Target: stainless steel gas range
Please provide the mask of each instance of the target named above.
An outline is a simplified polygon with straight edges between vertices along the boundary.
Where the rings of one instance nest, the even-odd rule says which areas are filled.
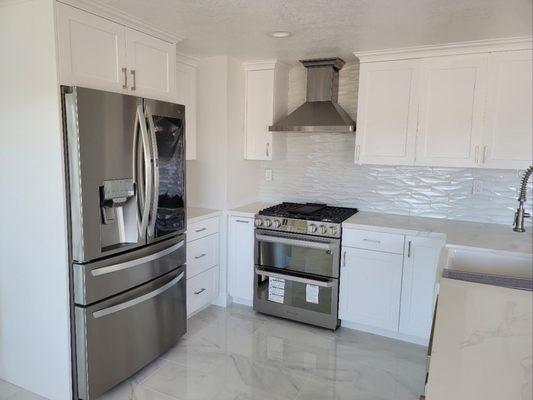
[[[255,262],[253,307],[257,311],[335,330],[339,326],[338,311],[338,302],[342,222],[357,212],[355,208],[334,207],[321,204],[283,203],[260,211],[255,217]]]

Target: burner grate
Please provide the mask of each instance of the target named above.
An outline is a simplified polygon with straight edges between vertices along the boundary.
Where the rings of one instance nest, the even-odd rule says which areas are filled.
[[[308,220],[337,223],[340,223],[359,211],[355,208],[337,207],[329,206],[325,204],[309,203],[304,204],[285,202],[262,210],[258,213],[261,215],[285,218],[294,218]]]

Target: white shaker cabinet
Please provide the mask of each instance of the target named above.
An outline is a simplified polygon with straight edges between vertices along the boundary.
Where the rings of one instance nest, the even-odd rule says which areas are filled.
[[[71,85],[76,85],[119,92],[127,90],[126,47],[126,32],[125,27],[116,23],[70,6],[57,2],[57,25],[60,80],[62,84]]]
[[[399,333],[425,339],[429,339],[433,316],[435,290],[438,262],[445,241],[440,239],[406,236],[405,244],[401,299],[401,307],[399,327]]]
[[[340,277],[339,317],[343,320],[390,331],[396,331],[398,326],[402,277],[403,255],[348,247],[342,247],[342,263]]]
[[[245,141],[244,158],[248,160],[273,160],[274,142],[273,134],[268,129],[277,119],[287,112],[287,102],[288,72],[286,66],[275,61],[257,61],[244,63],[245,83]]]
[[[511,168],[524,169],[532,164],[533,134],[532,101],[533,79],[532,50],[519,51],[496,52],[489,55],[489,85],[485,121],[482,161],[484,168]]]
[[[197,134],[197,64],[197,60],[178,54],[176,64],[176,99],[177,103],[185,105],[186,121],[186,160],[195,160],[197,156],[196,152]]]
[[[128,72],[128,85],[131,92],[144,97],[164,99],[175,102],[176,94],[176,87],[175,83],[176,75],[175,71],[176,59],[175,45],[132,29],[126,28],[126,48]]]
[[[229,216],[228,247],[228,277],[229,293],[235,302],[251,305],[253,300],[254,262],[254,218],[250,217],[234,216]]]
[[[480,55],[471,55],[436,57],[424,59],[421,64],[420,81],[420,96],[416,153],[415,165],[462,167],[476,167],[480,161],[483,129],[483,121],[487,81],[487,54]]]
[[[59,61],[60,83],[66,85],[75,85],[175,102],[176,96],[175,78],[176,48],[174,43],[168,42],[82,10],[57,2],[57,39],[59,51]]]
[[[413,165],[415,156],[415,145],[417,124],[418,100],[417,82],[420,60],[402,60],[387,62],[362,63],[360,67],[359,88],[355,158],[356,163],[376,164]]]

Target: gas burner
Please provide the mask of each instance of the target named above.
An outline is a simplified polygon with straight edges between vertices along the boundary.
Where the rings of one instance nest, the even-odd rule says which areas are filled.
[[[338,238],[341,234],[341,223],[359,211],[354,208],[337,207],[329,206],[325,204],[309,203],[303,204],[285,202],[262,210],[256,215],[255,224],[257,228],[288,232],[294,233]]]

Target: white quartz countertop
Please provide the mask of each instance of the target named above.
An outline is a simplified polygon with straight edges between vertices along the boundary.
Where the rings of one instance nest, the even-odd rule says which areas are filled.
[[[248,217],[252,217],[259,211],[265,208],[272,206],[274,204],[262,202],[255,202],[246,205],[228,210],[228,214],[232,215]]]
[[[460,246],[528,254],[533,253],[533,237],[531,231],[523,233],[514,232],[511,226],[495,224],[440,219],[368,212],[363,211],[354,215],[343,223],[343,227],[393,233],[406,234],[428,237],[445,237],[448,246]]]
[[[205,208],[197,207],[187,207],[187,222],[190,223],[194,223],[194,222],[213,217],[221,215],[221,210]]]

